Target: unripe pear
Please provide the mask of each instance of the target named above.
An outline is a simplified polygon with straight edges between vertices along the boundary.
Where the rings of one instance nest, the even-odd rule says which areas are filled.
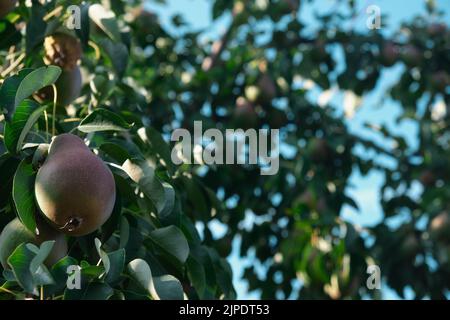
[[[39,246],[42,242],[54,240],[55,242],[51,251],[45,262],[46,266],[51,266],[67,255],[68,247],[64,234],[61,233],[55,230],[45,223],[41,218],[37,217],[36,221],[38,234],[34,234],[23,225],[17,217],[5,226],[0,236],[0,261],[4,269],[9,269],[9,265],[7,264],[7,260],[9,257],[20,244],[25,243],[31,243]]]
[[[36,175],[35,189],[36,201],[41,211],[54,227],[71,236],[81,236],[91,233],[104,224],[111,214],[115,203],[116,192],[114,179],[110,170],[103,161],[99,158],[84,144],[83,140],[73,134],[60,134],[51,143],[48,156]]]

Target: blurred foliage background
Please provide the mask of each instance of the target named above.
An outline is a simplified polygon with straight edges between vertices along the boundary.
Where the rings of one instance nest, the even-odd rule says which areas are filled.
[[[423,1],[423,14],[403,23],[399,29],[387,34],[382,32],[389,19],[383,15],[381,29],[361,31],[348,26],[348,21],[365,15],[367,4],[362,1],[335,0],[329,7],[314,14],[320,26],[312,30],[301,18],[301,12],[313,1],[299,0],[211,0],[211,16],[214,23],[226,17],[225,30],[213,39],[202,37],[204,30],[192,29],[180,14],[171,17],[171,33],[160,21],[158,15],[139,1],[101,1],[117,22],[117,33],[101,30],[83,14],[82,29],[75,34],[83,44],[83,56],[80,66],[83,84],[77,99],[61,110],[61,126],[68,125],[62,119],[78,118],[86,109],[107,108],[121,114],[129,120],[157,130],[168,140],[175,128],[193,129],[194,120],[203,120],[203,128],[278,128],[281,133],[280,171],[274,176],[261,176],[257,165],[183,165],[182,170],[190,174],[190,178],[178,177],[180,196],[185,212],[201,231],[203,244],[216,250],[221,257],[229,257],[233,243],[238,243],[238,256],[251,260],[242,274],[250,292],[256,290],[262,298],[336,299],[381,298],[381,291],[366,289],[367,265],[380,265],[383,282],[403,298],[407,287],[412,290],[414,298],[445,299],[450,285],[450,134],[449,129],[450,67],[450,31],[439,6],[433,1]],[[35,64],[42,55],[42,43],[46,34],[51,34],[66,17],[56,14],[42,25],[42,18],[58,6],[65,7],[82,1],[52,1],[44,6],[34,0],[31,8],[22,0],[3,28],[16,28],[11,37],[0,37],[2,74]],[[349,125],[366,97],[376,90],[382,76],[392,68],[399,68],[400,79],[385,89],[381,97],[402,105],[396,123],[414,123],[418,127],[414,145],[385,125],[370,119],[363,125],[374,136],[362,136],[350,131]],[[349,206],[364,215],[351,193],[350,176],[356,172],[363,176],[377,173],[384,177],[378,193],[383,216],[375,225],[361,226],[342,217],[343,206]],[[21,40],[21,29],[25,23],[36,27],[26,32],[26,56],[16,67],[9,51]],[[338,93],[344,96],[342,105],[337,107],[330,102]],[[219,223],[225,227],[219,238],[211,221]]]

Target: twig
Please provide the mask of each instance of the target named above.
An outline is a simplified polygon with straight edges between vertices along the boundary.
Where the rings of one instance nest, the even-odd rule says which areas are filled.
[[[18,66],[25,57],[26,56],[25,53],[22,53],[18,58],[18,59],[13,62],[8,68],[1,73],[1,77],[6,77],[6,75],[7,75]]]
[[[49,132],[48,119],[48,115],[46,110],[44,110],[44,116],[46,128],[46,138],[47,142],[49,142],[48,140]]]
[[[11,291],[10,290],[3,287],[0,287],[0,291],[2,291],[9,294],[16,296],[17,294]]]
[[[62,6],[59,6],[53,10],[43,17],[43,20],[46,22],[51,18],[54,16],[56,16],[60,14],[63,8]]]
[[[96,60],[99,60],[100,58],[100,49],[93,41],[89,40],[88,43],[88,45],[92,47],[95,51],[95,56]]]
[[[64,119],[63,121],[64,123],[73,122],[77,122],[83,120],[80,118],[71,118],[67,119]]]

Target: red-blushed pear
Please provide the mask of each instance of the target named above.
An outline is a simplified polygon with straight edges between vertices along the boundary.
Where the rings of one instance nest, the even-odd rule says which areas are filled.
[[[420,249],[420,243],[417,237],[414,233],[409,233],[411,234],[407,234],[400,244],[400,251],[403,256],[407,258],[412,258],[416,256]]]
[[[258,124],[258,116],[255,110],[254,105],[250,101],[243,97],[238,97],[236,101],[236,106],[234,110],[234,114],[233,115],[235,124],[237,128],[247,129],[252,128],[256,128]]]
[[[446,211],[440,213],[431,220],[428,229],[429,234],[431,239],[434,240],[446,240],[450,239],[450,214]]]
[[[329,158],[331,155],[331,151],[332,151],[326,139],[322,138],[313,138],[309,143],[308,148],[308,152],[311,159],[315,162],[326,162]]]
[[[56,102],[59,107],[65,107],[71,103],[80,96],[82,85],[82,77],[79,65],[82,54],[82,49],[80,41],[75,36],[60,32],[46,37],[44,41],[44,62],[48,65],[55,65],[61,67],[62,71],[61,74],[55,83],[57,91],[57,98]],[[53,87],[49,86],[39,90],[38,97],[46,101],[53,101],[54,97]]]
[[[439,70],[432,74],[430,80],[431,86],[438,91],[444,92],[446,89],[450,84],[450,75],[446,72],[442,70]]]
[[[9,257],[20,244],[25,243],[31,243],[39,246],[42,242],[54,240],[55,242],[51,251],[45,262],[48,267],[50,267],[61,259],[67,255],[68,247],[64,234],[61,233],[54,229],[44,222],[42,218],[37,217],[36,221],[38,234],[34,234],[23,225],[18,218],[16,218],[7,224],[4,228],[0,236],[0,262],[4,269],[10,269],[7,261]]]
[[[287,13],[285,14],[291,13],[295,14],[299,9],[300,5],[300,0],[281,0],[280,2],[279,0],[279,4],[283,13]]]
[[[259,89],[259,93],[257,98],[260,103],[266,104],[271,102],[276,96],[277,92],[277,88],[275,82],[270,74],[268,70],[267,62],[268,61],[264,60],[259,62],[258,67],[260,74],[257,83],[257,88]]]
[[[437,179],[436,175],[435,174],[432,170],[428,169],[426,169],[420,174],[419,179],[423,186],[428,187],[432,186],[436,183]]]
[[[72,103],[75,99],[79,97],[81,92],[82,86],[82,77],[80,69],[77,65],[73,69],[69,70],[65,70],[63,69],[60,75],[55,84],[57,91],[57,98],[56,103],[58,107],[65,107],[66,106]],[[38,97],[46,101],[53,101],[54,97],[53,88],[49,86],[39,90]],[[59,112],[61,108],[59,108]]]
[[[75,37],[65,33],[56,33],[45,38],[44,43],[44,62],[48,65],[55,65],[60,67],[65,70],[71,70],[77,66],[81,58],[82,54],[82,49],[80,41]]]
[[[400,53],[399,48],[396,44],[391,41],[387,41],[387,42],[383,44],[381,51],[381,62],[384,66],[389,67],[393,65],[398,61]]]
[[[1,0],[0,3],[0,18],[1,18],[5,17],[8,13],[12,11],[16,5],[16,3],[19,1],[15,0]]]
[[[414,45],[410,44],[408,44],[403,48],[401,56],[406,64],[407,65],[413,67],[420,65],[423,59],[423,54],[421,50]]]
[[[433,23],[428,26],[427,30],[430,36],[436,36],[443,35],[445,34],[447,30],[447,26],[443,23],[435,22],[437,23]]]
[[[114,206],[116,195],[115,183],[112,173],[105,163],[92,152],[79,137],[72,134],[61,134],[52,141],[47,158],[37,173],[35,188],[36,201],[42,213],[53,226],[65,234],[73,236],[82,236],[93,232],[103,225],[110,216]]]

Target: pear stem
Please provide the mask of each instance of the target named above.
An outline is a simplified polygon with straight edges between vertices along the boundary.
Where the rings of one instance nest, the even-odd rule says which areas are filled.
[[[44,115],[46,130],[46,135],[45,140],[46,138],[47,142],[49,142],[48,138],[49,134],[48,116],[48,114],[46,110],[44,110]]]
[[[52,136],[55,136],[55,128],[56,108],[57,94],[57,90],[55,84],[52,84],[53,92],[54,92],[53,97],[53,103],[52,126]]]

